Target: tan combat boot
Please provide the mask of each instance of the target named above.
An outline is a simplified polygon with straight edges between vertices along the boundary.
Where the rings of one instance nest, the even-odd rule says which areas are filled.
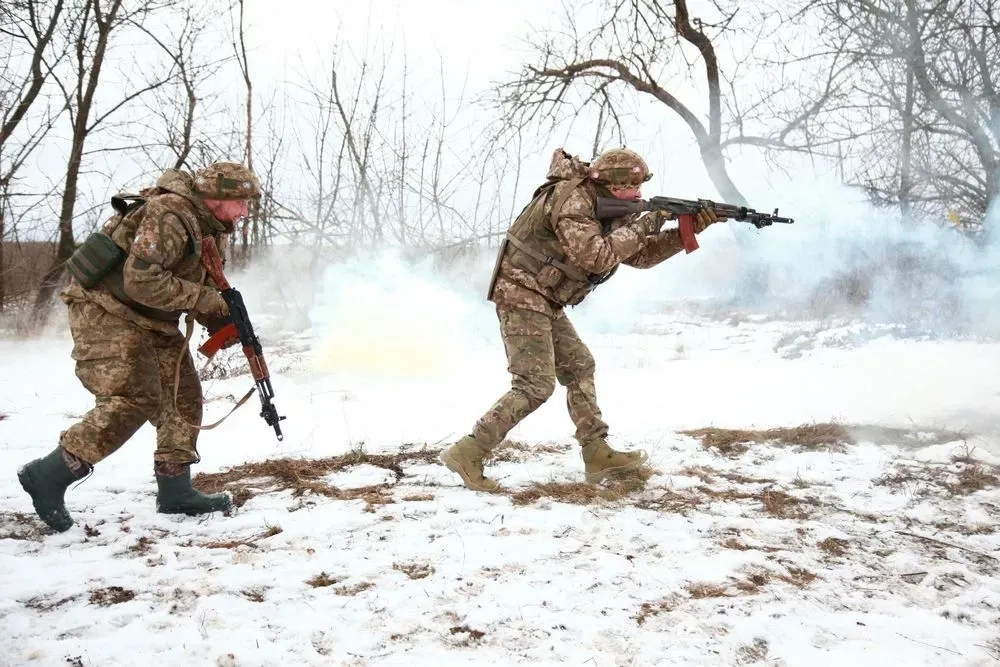
[[[620,452],[611,448],[603,438],[583,444],[582,449],[582,455],[585,465],[585,473],[587,482],[593,484],[601,481],[610,474],[630,470],[639,466],[646,461],[647,455],[645,451]]]
[[[496,482],[484,476],[483,460],[490,449],[482,445],[468,434],[452,446],[440,454],[439,459],[449,470],[458,474],[467,488],[480,491],[493,492],[497,491],[501,488]]]

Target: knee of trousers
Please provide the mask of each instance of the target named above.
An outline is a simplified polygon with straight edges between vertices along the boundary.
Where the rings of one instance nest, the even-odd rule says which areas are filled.
[[[526,377],[521,381],[515,383],[515,389],[520,391],[527,399],[530,407],[533,410],[538,408],[550,398],[554,392],[556,384],[556,376],[542,375]]]

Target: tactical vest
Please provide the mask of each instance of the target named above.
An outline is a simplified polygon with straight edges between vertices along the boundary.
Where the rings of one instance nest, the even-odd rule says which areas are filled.
[[[559,180],[547,183],[536,189],[532,199],[514,221],[499,249],[493,274],[487,293],[487,299],[492,298],[493,289],[505,259],[512,266],[533,276],[543,296],[561,306],[576,306],[592,291],[617,271],[617,266],[604,273],[592,274],[565,262],[565,256],[555,231],[555,226],[562,208],[572,192],[584,182],[584,177],[567,180]],[[554,198],[549,215],[545,213],[546,203]],[[564,188],[557,188],[561,184],[565,184]]]
[[[177,321],[182,313],[178,311],[165,311],[149,307],[134,300],[124,290],[123,262],[130,252],[138,226],[142,224],[147,198],[139,195],[120,195],[112,197],[111,204],[116,213],[106,221],[101,230],[92,234],[75,251],[66,264],[67,271],[85,289],[104,288],[118,301],[140,314],[151,319],[168,322]],[[185,262],[200,263],[200,245],[195,241],[198,237],[195,230],[191,229],[183,216],[178,216],[188,232],[191,255]],[[150,195],[160,194],[157,188]]]

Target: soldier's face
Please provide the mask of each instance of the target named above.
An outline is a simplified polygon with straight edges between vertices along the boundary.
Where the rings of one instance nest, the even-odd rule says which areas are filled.
[[[232,231],[237,221],[248,216],[248,200],[219,200],[205,199],[204,202],[206,206],[217,220],[225,224],[227,230]]]
[[[609,188],[613,197],[622,200],[637,200],[641,198],[641,186],[628,184],[626,185],[611,185]]]

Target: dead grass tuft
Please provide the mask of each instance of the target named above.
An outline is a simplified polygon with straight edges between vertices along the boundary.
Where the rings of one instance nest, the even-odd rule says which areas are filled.
[[[648,480],[652,475],[652,471],[643,466],[606,479],[602,485],[596,485],[583,482],[557,482],[535,483],[523,489],[510,493],[511,500],[514,505],[523,505],[530,504],[544,497],[571,504],[586,505],[605,502],[618,502],[630,494],[645,489]]]
[[[764,511],[769,514],[781,518],[786,518],[801,519],[809,516],[808,512],[801,507],[802,503],[799,499],[783,491],[767,489],[760,494],[760,498]]]
[[[152,538],[145,536],[141,536],[135,543],[127,548],[126,552],[131,555],[137,557],[145,555],[152,551],[152,547],[156,542]]]
[[[817,578],[817,575],[803,568],[795,566],[788,566],[786,569],[786,574],[775,575],[779,579],[800,588],[804,588]]]
[[[415,563],[393,563],[393,570],[404,572],[409,579],[422,579],[434,573],[435,569],[429,564],[413,562]]]
[[[677,603],[676,599],[664,598],[656,602],[643,602],[638,612],[634,617],[638,625],[642,625],[651,617],[659,615],[660,613],[673,611],[676,607]]]
[[[402,497],[402,501],[409,502],[430,501],[435,499],[435,495],[428,493],[421,494],[415,494],[409,495]]]
[[[839,557],[844,555],[847,551],[850,545],[848,541],[833,537],[829,537],[817,543],[818,547],[832,556]]]
[[[41,612],[48,612],[70,602],[77,600],[81,596],[77,594],[58,599],[54,599],[50,597],[40,596],[28,599],[22,603],[25,607]]]
[[[344,580],[344,577],[335,577],[331,576],[324,571],[319,574],[314,576],[306,581],[307,584],[315,588],[321,587],[325,587],[337,584]]]
[[[485,463],[510,462],[521,461],[530,456],[544,454],[561,454],[569,450],[570,446],[553,442],[532,444],[517,440],[504,440],[498,446],[491,450],[484,459]]]
[[[341,596],[354,596],[370,588],[374,587],[374,583],[368,582],[361,582],[348,586],[341,586],[333,589],[335,594]]]
[[[872,482],[876,486],[881,486],[906,493],[915,498],[926,497],[935,491],[949,495],[962,496],[1000,486],[1000,469],[996,466],[974,461],[966,457],[956,457],[951,465],[945,465],[930,463],[899,463]]]
[[[0,540],[6,539],[40,541],[51,531],[38,519],[36,515],[19,512],[0,512]]]
[[[459,635],[464,634],[465,636],[459,643],[467,646],[479,641],[485,636],[485,632],[470,628],[468,625],[452,626],[449,631],[451,635]]]
[[[681,433],[700,439],[705,448],[715,448],[722,454],[728,456],[738,456],[746,452],[751,444],[762,443],[796,447],[811,451],[843,451],[844,444],[853,444],[854,440],[848,428],[838,423],[803,424],[796,427],[784,427],[765,430],[748,430],[716,428],[712,427],[686,431]]]
[[[743,645],[737,648],[736,653],[737,664],[751,664],[760,662],[766,659],[769,651],[769,644],[765,639],[758,637],[750,644]]]
[[[242,596],[251,601],[259,603],[264,601],[263,591],[259,589],[255,588],[250,588],[240,591]]]
[[[655,498],[639,499],[635,504],[637,508],[652,510],[674,512],[682,513],[687,510],[696,507],[701,503],[701,499],[694,494],[677,492],[667,489],[660,495]]]
[[[101,606],[109,606],[130,601],[135,597],[136,593],[134,591],[118,586],[112,586],[105,588],[95,589],[90,592],[89,599],[89,603]]]
[[[702,582],[693,582],[685,585],[685,588],[693,599],[715,598],[722,597],[731,597],[726,586],[712,583]]]
[[[397,482],[405,476],[402,465],[410,463],[434,463],[441,450],[423,448],[417,451],[388,454],[372,454],[359,449],[343,455],[318,459],[292,458],[271,459],[261,462],[249,462],[218,473],[199,473],[194,480],[199,489],[207,493],[214,493],[229,489],[233,496],[234,504],[239,507],[255,494],[248,480],[271,480],[278,490],[290,490],[294,498],[309,493],[342,500],[363,500],[370,505],[393,503],[388,484],[373,485],[351,489],[340,489],[322,480],[326,475],[359,465],[369,465],[392,471]]]
[[[273,526],[263,531],[247,538],[210,542],[199,545],[211,549],[234,549],[240,546],[247,546],[253,548],[258,546],[256,542],[282,533],[283,529],[279,526]]]

